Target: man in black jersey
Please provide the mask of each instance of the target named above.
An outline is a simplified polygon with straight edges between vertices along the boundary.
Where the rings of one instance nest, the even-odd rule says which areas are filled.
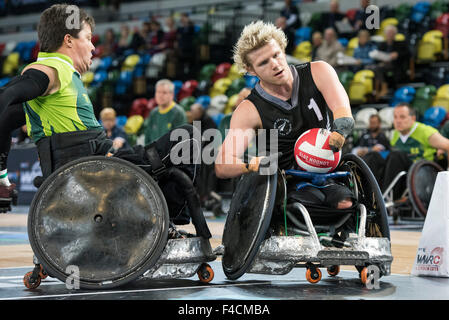
[[[333,149],[341,149],[347,136],[352,130],[354,124],[348,96],[335,71],[328,63],[320,61],[293,66],[288,66],[285,55],[286,38],[283,32],[272,24],[259,21],[245,27],[234,49],[234,61],[242,70],[258,77],[259,81],[248,97],[238,105],[231,119],[230,130],[219,151],[215,165],[216,173],[219,178],[233,178],[252,171],[258,171],[260,162],[263,157],[253,157],[248,165],[242,161],[242,157],[249,143],[255,136],[258,129],[278,129],[278,150],[281,155],[278,160],[280,169],[290,169],[295,167],[294,145],[298,137],[308,129],[319,127],[328,129],[332,132],[329,143]],[[339,208],[348,208],[352,206],[351,197],[345,194],[334,205]]]

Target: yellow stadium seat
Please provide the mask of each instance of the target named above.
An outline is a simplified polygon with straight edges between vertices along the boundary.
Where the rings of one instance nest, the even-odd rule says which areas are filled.
[[[443,46],[443,33],[439,30],[430,30],[423,35],[422,41],[425,42],[429,42],[434,44],[435,46],[435,53],[439,53],[442,52]]]
[[[386,27],[390,25],[398,26],[398,20],[395,18],[391,17],[389,18],[385,18],[385,19],[381,21],[380,25],[380,29],[377,30],[376,34],[379,35],[383,35]]]
[[[447,112],[448,111],[449,113],[449,98],[443,97],[435,97],[432,104],[432,107],[437,107],[437,106],[445,108]]]
[[[360,70],[355,74],[353,79],[349,87],[349,98],[352,103],[365,103],[367,99],[366,100],[366,95],[373,92],[373,86],[374,72],[370,70]]]
[[[297,45],[293,53],[293,56],[298,59],[301,60],[308,62],[310,62],[311,61],[312,45],[310,41],[303,41]]]
[[[140,56],[136,54],[132,54],[132,55],[127,56],[124,61],[122,67],[122,71],[132,71],[139,62],[140,60]]]
[[[242,74],[240,73],[238,68],[236,64],[234,62],[231,67],[227,76],[228,79],[234,80],[238,79],[242,77]]]
[[[124,128],[125,133],[129,135],[137,134],[142,126],[144,122],[144,118],[140,115],[132,115],[134,116],[129,117],[126,122]]]
[[[214,96],[225,94],[226,91],[231,84],[232,82],[232,80],[227,77],[223,78],[221,78],[214,82],[214,83],[210,91],[210,92],[209,96],[212,97],[216,97]]]
[[[449,84],[444,84],[446,85],[441,85],[437,90],[435,96],[435,98],[448,98],[449,100]]]
[[[401,33],[397,33],[395,36],[395,40],[398,41],[404,41],[406,40],[405,35]]]
[[[235,105],[239,97],[239,94],[235,94],[231,96],[230,96],[223,111],[224,114],[228,114],[233,112],[233,108]]]
[[[81,77],[81,79],[83,83],[86,87],[90,85],[94,78],[94,73],[92,71],[88,71],[84,73],[83,73]]]
[[[20,56],[18,52],[12,52],[14,53],[10,53],[5,60],[3,66],[3,75],[14,75],[19,66],[19,60]]]
[[[349,40],[347,47],[345,51],[345,54],[349,56],[353,56],[354,50],[354,49],[358,47],[358,37],[354,37]]]

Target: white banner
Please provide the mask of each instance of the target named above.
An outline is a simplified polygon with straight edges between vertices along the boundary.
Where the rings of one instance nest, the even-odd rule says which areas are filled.
[[[438,173],[432,194],[417,253],[411,275],[422,276],[449,277],[449,171],[444,171]]]

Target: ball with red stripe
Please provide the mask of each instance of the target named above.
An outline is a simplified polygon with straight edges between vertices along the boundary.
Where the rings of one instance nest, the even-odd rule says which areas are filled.
[[[314,128],[303,133],[297,140],[295,144],[294,151],[295,160],[300,168],[305,171],[319,173],[327,173],[333,171],[338,165],[341,158],[341,149],[337,152],[333,152],[329,144],[329,137],[331,132],[322,128]]]

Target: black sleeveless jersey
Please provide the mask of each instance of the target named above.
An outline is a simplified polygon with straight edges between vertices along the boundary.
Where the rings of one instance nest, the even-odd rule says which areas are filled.
[[[257,137],[258,143],[258,154],[261,155],[279,151],[283,153],[278,162],[279,169],[289,169],[295,167],[294,150],[294,146],[296,141],[300,135],[309,129],[316,128],[323,128],[332,129],[333,115],[321,93],[316,86],[312,77],[310,63],[305,63],[295,66],[290,66],[294,79],[292,96],[288,101],[284,101],[265,92],[258,83],[247,98],[250,101],[254,104],[258,111],[262,122],[262,133],[258,133]],[[273,143],[270,150],[270,129],[276,129],[278,134],[278,141],[277,150]],[[261,145],[260,141],[266,141],[265,145]],[[262,140],[262,135],[265,135]]]

